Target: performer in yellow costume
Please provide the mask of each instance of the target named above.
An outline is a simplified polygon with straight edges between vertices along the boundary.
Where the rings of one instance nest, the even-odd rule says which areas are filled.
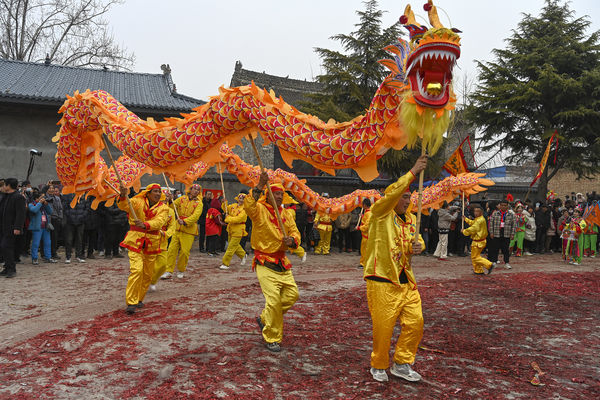
[[[368,240],[368,236],[369,222],[371,215],[370,207],[372,202],[368,199],[363,199],[363,212],[360,223],[359,228],[361,232],[362,240],[361,238],[360,259],[360,264],[359,268],[364,268],[365,263],[366,259],[366,252]]]
[[[319,233],[320,239],[315,249],[315,254],[319,254],[328,255],[330,250],[330,244],[333,227],[333,222],[332,218],[328,215],[323,213],[318,212],[315,217],[314,221],[314,225],[317,229]],[[322,196],[325,197],[329,197],[325,192]]]
[[[291,308],[298,298],[298,290],[291,269],[292,265],[286,255],[286,250],[297,248],[302,238],[291,213],[282,207],[286,195],[282,184],[270,184],[271,189],[275,198],[276,206],[271,203],[264,194],[261,198],[262,191],[268,180],[268,174],[263,172],[257,185],[244,200],[244,208],[253,225],[251,237],[251,245],[255,252],[252,267],[256,272],[265,300],[265,306],[257,320],[267,349],[276,353],[281,350],[280,343],[283,337],[283,315]],[[287,236],[283,234],[276,217],[274,206],[279,210]]]
[[[241,260],[240,265],[245,265],[247,254],[240,244],[242,238],[248,234],[245,229],[247,215],[243,207],[243,204],[246,193],[241,192],[235,197],[236,203],[227,206],[225,221],[227,224],[228,242],[228,246],[222,260],[222,264],[219,268],[223,270],[229,270],[229,266],[234,254],[238,256]]]
[[[130,270],[126,291],[127,313],[134,314],[137,308],[143,307],[143,301],[153,275],[156,256],[161,250],[161,243],[165,240],[160,232],[168,217],[168,206],[161,202],[164,198],[159,184],[151,184],[130,200],[137,219],[132,215],[127,199],[128,189],[122,186],[117,206],[122,210],[128,212],[130,228],[121,246],[129,250]]]
[[[167,221],[161,229],[161,234],[163,238],[161,242],[161,252],[156,256],[154,271],[149,288],[150,292],[156,291],[156,285],[158,280],[166,270],[167,264],[167,253],[168,241],[175,233],[177,226],[177,222],[174,210],[173,208],[169,207],[168,212],[169,210]],[[165,196],[165,204],[169,205],[172,201],[172,192],[168,189],[163,189],[163,193]]]
[[[365,253],[364,277],[367,285],[367,298],[373,326],[373,350],[371,356],[371,373],[374,379],[381,382],[389,380],[386,370],[389,366],[389,347],[394,328],[399,318],[401,325],[401,331],[397,342],[390,372],[394,375],[409,381],[419,381],[422,377],[411,368],[423,333],[423,320],[420,297],[412,270],[411,263],[412,255],[421,253],[425,247],[421,236],[415,242],[416,228],[416,218],[410,211],[410,197],[409,186],[419,172],[425,169],[427,162],[427,155],[420,157],[410,171],[386,188],[384,196],[371,207],[367,247]]]
[[[197,197],[202,191],[201,185],[195,184],[190,187],[189,193],[176,199],[173,203],[173,206],[177,211],[176,215],[179,217],[177,221],[178,226],[175,234],[172,238],[168,248],[167,263],[167,271],[161,278],[170,278],[174,272],[176,261],[178,270],[177,277],[183,278],[188,261],[191,248],[195,238],[199,233],[197,222],[202,212],[203,204],[202,199]]]
[[[471,249],[471,257],[473,268],[475,274],[484,274],[484,267],[487,271],[487,274],[490,274],[495,266],[495,264],[481,256],[481,253],[486,245],[486,239],[488,235],[487,223],[483,215],[483,211],[480,205],[475,205],[473,209],[475,218],[471,219],[464,217],[465,222],[471,227],[463,229],[462,233],[466,236],[470,236],[472,240]]]

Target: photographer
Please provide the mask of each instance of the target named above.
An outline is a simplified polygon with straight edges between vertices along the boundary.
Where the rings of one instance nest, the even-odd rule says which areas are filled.
[[[52,213],[52,208],[46,199],[45,195],[41,194],[38,192],[34,192],[32,196],[32,200],[28,205],[30,220],[28,229],[32,232],[31,252],[32,262],[34,265],[38,265],[38,253],[40,242],[42,243],[43,257],[46,262],[56,263],[57,261],[51,258],[51,240],[49,226]]]

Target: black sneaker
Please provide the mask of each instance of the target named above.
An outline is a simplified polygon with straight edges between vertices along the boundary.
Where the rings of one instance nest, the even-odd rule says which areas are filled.
[[[16,276],[16,272],[14,271],[9,271],[8,273],[7,271],[6,278],[12,278]]]
[[[271,343],[265,342],[265,346],[269,351],[274,352],[280,352],[281,350],[279,343],[275,342]]]
[[[135,313],[137,309],[137,305],[128,305],[125,311],[126,311],[127,314],[131,314],[130,315]]]
[[[144,307],[144,303],[141,301],[139,301],[136,306],[138,308],[142,308]]]
[[[262,335],[262,332],[265,326],[263,322],[262,321],[260,316],[259,316],[255,318],[257,319],[256,320],[258,324],[261,333]]]
[[[493,270],[496,266],[496,263],[494,262],[487,271],[487,275],[491,274]]]
[[[5,268],[0,272],[0,276],[6,276],[8,274],[8,270]]]

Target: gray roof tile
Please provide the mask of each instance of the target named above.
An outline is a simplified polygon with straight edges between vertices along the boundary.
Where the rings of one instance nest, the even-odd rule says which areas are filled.
[[[7,60],[0,59],[0,101],[5,102],[17,101],[22,102],[39,102],[58,105],[65,101],[67,94],[71,95],[78,90],[82,92],[88,89],[95,90],[104,90],[108,92],[128,108],[176,111],[186,111],[205,103],[204,101],[172,92],[165,76],[160,74],[137,73],[56,65]]]

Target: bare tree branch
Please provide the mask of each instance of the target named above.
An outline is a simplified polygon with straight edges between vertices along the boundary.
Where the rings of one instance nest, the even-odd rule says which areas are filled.
[[[109,25],[105,17],[112,6],[121,3],[125,0],[0,0],[0,56],[4,58],[27,61],[43,61],[47,54],[54,63],[76,66],[98,66],[109,65],[116,69],[131,69],[135,58],[133,54],[115,43],[114,38],[109,33]]]

